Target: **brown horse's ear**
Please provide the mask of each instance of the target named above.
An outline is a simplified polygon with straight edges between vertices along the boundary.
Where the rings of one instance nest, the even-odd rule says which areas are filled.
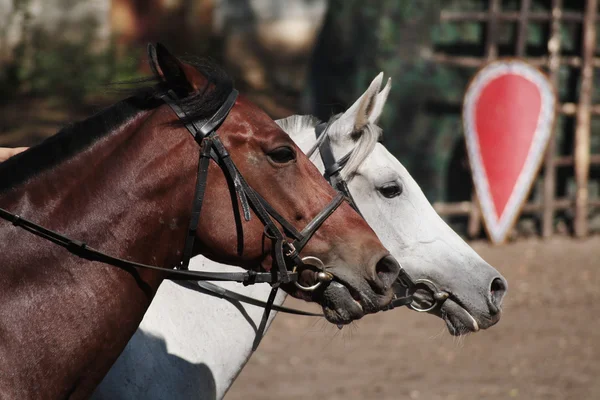
[[[189,91],[193,91],[193,87],[188,80],[183,63],[176,57],[169,52],[164,45],[158,42],[155,46],[149,42],[148,47],[148,54],[150,66],[155,76],[165,83],[172,84],[176,86],[185,86]]]

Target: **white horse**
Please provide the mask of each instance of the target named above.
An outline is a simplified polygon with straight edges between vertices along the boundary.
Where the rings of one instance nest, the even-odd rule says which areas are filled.
[[[432,312],[443,318],[452,334],[457,335],[490,327],[499,320],[502,300],[507,286],[505,279],[456,234],[436,213],[417,184],[402,165],[378,141],[382,131],[376,124],[385,104],[390,88],[390,80],[380,93],[383,76],[381,73],[352,107],[330,125],[328,132],[335,157],[339,159],[353,149],[353,155],[341,172],[349,183],[350,192],[363,215],[395,258],[399,260],[413,278],[426,279],[451,296]],[[263,310],[257,307],[207,296],[171,282],[164,282],[134,337],[95,393],[94,399],[221,399],[249,359],[255,335]],[[319,121],[312,117],[294,116],[278,121],[304,152],[316,146],[315,127]],[[265,301],[270,291],[269,285],[242,286],[230,283],[220,283],[223,287]],[[192,269],[216,270],[224,267],[198,256],[192,263]],[[312,158],[322,172],[323,165],[319,157]],[[280,294],[275,302],[279,305],[283,303],[286,295]]]

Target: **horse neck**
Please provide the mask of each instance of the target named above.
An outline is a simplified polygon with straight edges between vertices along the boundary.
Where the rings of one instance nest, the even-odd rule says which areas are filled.
[[[169,395],[157,390],[148,393],[146,389],[151,382],[163,381],[165,387],[176,388],[181,395],[198,396],[200,388],[204,382],[192,366],[207,366],[214,383],[211,388],[218,399],[223,397],[252,355],[252,347],[263,313],[263,309],[227,301],[185,289],[172,282],[166,282],[161,287],[151,307],[145,315],[137,333],[107,375],[96,391],[94,399],[109,398],[118,390],[120,398],[137,398],[160,399]],[[271,290],[269,285],[263,284],[244,286],[230,282],[221,282],[217,284],[235,292],[258,299],[266,300]],[[192,259],[189,269],[211,271],[239,271],[240,267],[221,264],[201,256]],[[286,131],[304,153],[313,146],[316,140],[313,128]],[[281,305],[288,295],[280,290],[274,304]],[[316,155],[310,158],[323,172],[320,156]],[[277,312],[272,312],[267,326],[268,330]],[[162,366],[169,362],[173,365],[167,372]],[[148,354],[148,349],[156,347],[158,342],[160,348]],[[172,363],[174,357],[186,362]],[[228,332],[224,337],[220,332]],[[181,376],[189,378],[182,381]],[[209,390],[206,397],[210,397]]]
[[[0,226],[0,243],[12,243],[3,250],[3,276],[0,280],[0,331],[8,333],[0,340],[5,344],[0,351],[0,370],[16,371],[9,379],[0,378],[0,397],[27,397],[32,394],[30,382],[35,381],[48,397],[64,397],[67,392],[81,396],[88,395],[114,361],[136,329],[161,281],[159,274],[147,271],[130,272],[114,267],[85,261],[69,254],[55,245],[3,222]],[[117,129],[74,156],[31,178],[26,184],[0,195],[0,206],[48,228],[85,242],[90,246],[115,256],[158,266],[172,267],[179,259],[185,233],[194,183],[189,177],[195,174],[195,158],[188,158],[195,141],[176,132],[165,136],[161,130],[148,125],[148,112],[141,112]],[[24,336],[40,339],[26,346],[22,343]],[[15,315],[13,310],[27,310]]]

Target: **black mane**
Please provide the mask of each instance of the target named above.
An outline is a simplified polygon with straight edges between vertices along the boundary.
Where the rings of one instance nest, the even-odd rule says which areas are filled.
[[[153,109],[164,103],[159,98],[165,92],[171,90],[181,95],[183,88],[165,84],[154,77],[128,83],[138,86],[133,95],[82,121],[71,124],[62,129],[56,134],[24,152],[14,156],[4,162],[0,163],[0,193],[10,189],[25,182],[40,172],[50,169],[79,153],[110,133],[142,111]],[[203,59],[197,59],[186,63],[195,67],[214,85],[212,90],[208,90],[208,86],[202,90],[180,99],[179,104],[187,114],[186,120],[182,122],[207,118],[213,115],[226,99],[233,87],[232,79],[219,67],[209,60]],[[139,87],[142,82],[146,86]]]

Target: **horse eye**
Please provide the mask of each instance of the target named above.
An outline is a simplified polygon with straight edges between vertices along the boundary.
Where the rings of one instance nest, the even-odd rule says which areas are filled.
[[[270,151],[267,155],[273,162],[281,164],[290,162],[295,160],[296,156],[295,151],[291,148],[287,146],[282,146]]]
[[[378,188],[378,190],[384,197],[389,198],[393,198],[398,196],[401,194],[403,190],[402,185],[396,182],[389,182],[391,183],[387,183],[382,186]]]

